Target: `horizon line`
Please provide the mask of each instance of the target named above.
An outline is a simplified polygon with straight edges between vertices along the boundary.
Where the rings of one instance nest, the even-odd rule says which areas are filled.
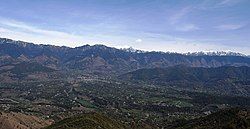
[[[220,52],[226,54],[224,55],[230,54],[238,54],[236,55],[234,56],[242,56],[249,57],[250,55],[249,55],[242,53],[229,50],[227,51],[204,51],[188,52],[180,52],[162,51],[158,50],[160,51],[155,50],[151,51],[145,50],[136,49],[131,46],[127,47],[128,48],[124,47],[115,47],[102,44],[94,44],[92,45],[87,43],[87,44],[82,45],[73,47],[64,45],[58,45],[42,43],[38,43],[27,41],[25,41],[17,39],[13,39],[5,37],[0,37],[0,39],[13,40],[11,41],[20,42],[31,44],[38,45],[50,46],[59,47],[65,47],[74,49],[75,48],[79,48],[85,46],[98,46],[98,45],[107,47],[121,50],[129,50],[130,48],[131,51],[138,52],[148,53],[151,52],[168,53],[187,55],[191,55],[196,54],[198,55],[203,54],[207,55],[210,54],[220,54]],[[232,56],[234,55],[230,55]]]

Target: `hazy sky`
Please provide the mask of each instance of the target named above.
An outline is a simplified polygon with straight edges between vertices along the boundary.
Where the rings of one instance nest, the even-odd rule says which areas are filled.
[[[250,0],[0,0],[0,37],[4,37],[13,39],[46,44],[63,45],[73,47],[88,44],[103,44],[114,47],[132,47],[137,49],[148,50],[179,52],[210,51],[232,51],[250,54]]]

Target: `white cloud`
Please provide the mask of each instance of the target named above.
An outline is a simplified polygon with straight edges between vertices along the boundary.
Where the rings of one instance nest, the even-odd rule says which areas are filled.
[[[62,39],[62,37],[75,37],[77,36],[68,33],[57,31],[47,30],[43,29],[39,29],[39,28],[28,25],[25,24],[21,22],[11,21],[0,21],[0,24],[2,24],[8,27],[13,27],[11,28],[17,29],[28,32],[35,33],[43,35],[52,36],[58,37],[59,35]]]
[[[3,32],[7,32],[9,30],[2,28],[0,28],[0,32],[3,33]]]
[[[193,24],[184,24],[186,25],[181,25],[176,27],[177,32],[178,31],[182,31],[185,32],[199,30],[200,28],[199,27]]]
[[[245,24],[223,24],[225,25],[221,25],[214,27],[217,28],[219,30],[236,30],[241,28],[245,26]]]
[[[12,20],[0,19],[0,36],[10,38],[16,40],[20,40],[37,43],[43,44],[48,43],[52,43],[55,45],[57,45],[62,46],[62,45],[74,47],[79,46],[79,42],[80,43],[84,41],[86,42],[87,40],[91,45],[91,40],[85,39],[83,36],[71,34],[69,33],[51,30],[41,29],[34,26],[30,25],[20,22]]]
[[[212,10],[220,8],[224,8],[234,6],[244,1],[247,1],[245,0],[204,0],[199,4],[197,5],[199,6],[195,6],[196,9],[207,10]]]
[[[174,25],[175,30],[185,32],[197,30],[201,29],[199,27],[193,24],[186,24],[188,23],[182,24],[185,20],[184,18],[188,17],[188,15],[191,11],[192,13],[193,7],[185,7],[178,11],[173,15],[169,18],[169,22],[173,27]]]
[[[184,17],[189,13],[190,13],[192,9],[190,7],[187,7],[183,8],[179,11],[170,17],[170,19],[169,19],[171,24],[175,24],[179,22],[179,20],[180,20]]]
[[[236,4],[242,1],[243,0],[223,0],[216,5],[221,6],[231,6]]]
[[[138,43],[142,42],[142,39],[138,39],[136,40],[134,41]]]

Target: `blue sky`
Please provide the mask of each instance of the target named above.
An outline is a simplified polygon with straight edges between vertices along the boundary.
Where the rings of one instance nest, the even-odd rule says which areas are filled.
[[[183,53],[187,52],[204,51],[234,51],[250,55],[250,0],[0,0],[0,37],[4,37],[13,39],[45,44],[62,45],[73,47],[89,44],[102,44],[118,48],[131,47],[138,49],[147,50],[179,52]]]

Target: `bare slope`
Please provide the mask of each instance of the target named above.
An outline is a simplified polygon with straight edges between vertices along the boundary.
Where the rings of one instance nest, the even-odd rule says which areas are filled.
[[[51,121],[47,120],[44,120],[35,116],[22,114],[23,113],[16,113],[10,112],[12,113],[7,113],[1,112],[0,115],[0,129],[31,129],[39,129],[43,127],[47,126],[51,124]]]

